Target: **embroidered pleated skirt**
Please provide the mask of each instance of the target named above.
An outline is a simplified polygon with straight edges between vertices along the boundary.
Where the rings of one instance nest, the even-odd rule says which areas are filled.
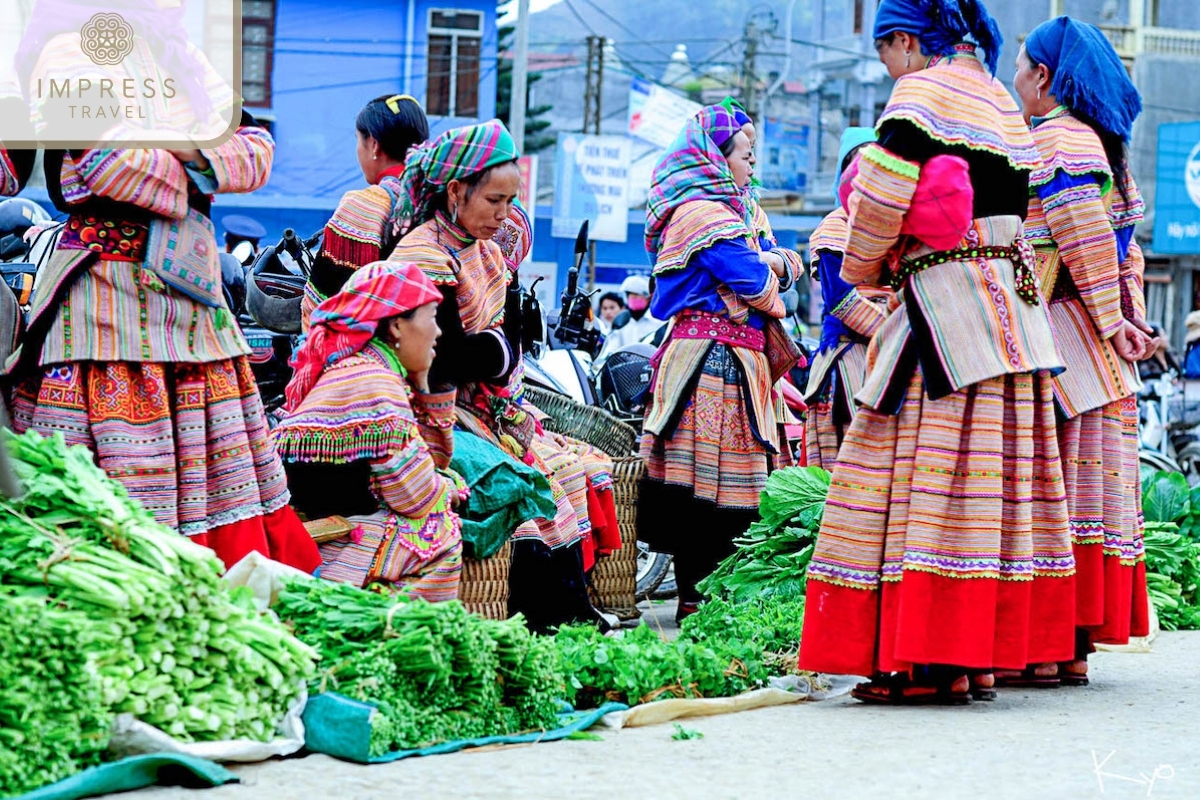
[[[838,353],[833,364],[828,366],[828,373],[821,390],[812,396],[806,420],[805,443],[808,466],[820,467],[828,471],[833,471],[848,424],[855,412],[854,395],[862,385],[866,366],[866,345],[858,342],[850,344]]]
[[[436,602],[457,599],[462,567],[462,539],[456,535],[443,546],[422,556],[410,549],[389,545],[394,539],[397,520],[393,514],[381,511],[370,515],[358,515],[347,518],[350,523],[356,526],[353,534],[322,545],[320,551],[323,562],[320,574],[321,578],[363,587],[379,572],[386,571],[392,576],[384,585],[400,595]],[[382,566],[383,561],[388,562],[385,570]]]
[[[1144,636],[1149,634],[1149,612],[1146,582],[1139,453],[1137,397],[1131,396],[1059,423],[1059,436],[1070,517],[1070,529],[1077,566],[1076,587],[1076,624],[1089,632],[1094,643],[1126,644],[1130,636]]]
[[[944,664],[975,668],[1024,668],[1027,664],[1069,659],[1074,645],[1075,592],[1062,467],[1059,454],[1051,382],[1046,372],[1012,374],[976,383],[933,402],[924,393],[920,373],[913,377],[897,416],[860,408],[842,443],[809,576],[800,668],[859,676],[904,670],[914,664]]]
[[[253,550],[310,573],[322,563],[316,546],[290,506],[285,473],[269,435],[266,417],[247,358],[237,357],[208,363],[107,362],[83,361],[46,366],[16,385],[13,397],[13,425],[18,432],[62,433],[68,443],[89,447],[107,474],[118,481],[161,523],[214,550],[228,567]]]

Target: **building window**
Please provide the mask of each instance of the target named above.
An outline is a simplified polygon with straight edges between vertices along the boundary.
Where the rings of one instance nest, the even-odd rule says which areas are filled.
[[[246,107],[266,108],[272,105],[271,86],[274,49],[276,0],[242,0],[242,93]]]
[[[475,117],[479,111],[479,90],[483,27],[483,13],[449,10],[432,10],[430,14],[428,42],[428,66],[426,108],[430,116]]]
[[[863,31],[864,9],[864,0],[854,0],[853,32],[860,35]]]

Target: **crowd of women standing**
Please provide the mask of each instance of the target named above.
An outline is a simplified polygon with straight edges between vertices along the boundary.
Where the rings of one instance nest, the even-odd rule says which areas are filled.
[[[736,102],[706,107],[690,119],[656,167],[648,203],[646,242],[656,284],[649,313],[671,323],[657,357],[640,450],[648,468],[639,505],[639,533],[652,547],[675,554],[680,619],[704,600],[696,587],[753,519],[767,475],[790,462],[777,384],[799,355],[783,326],[783,294],[807,266],[827,311],[808,391],[808,462],[832,470],[833,481],[812,565],[800,665],[806,669],[873,676],[853,693],[866,702],[902,704],[993,699],[996,685],[1085,685],[1089,650],[1148,631],[1137,459],[1136,362],[1157,344],[1145,319],[1141,252],[1132,234],[1143,208],[1124,150],[1141,101],[1113,48],[1096,28],[1061,16],[1031,32],[1016,61],[1017,104],[996,77],[1002,36],[981,0],[882,0],[875,16],[876,47],[896,86],[875,129],[848,129],[839,158],[838,207],[811,237],[811,263],[776,243],[756,196],[752,121]],[[208,209],[213,192],[256,190],[268,176],[275,142],[249,115],[226,144],[209,150],[77,150],[55,154],[48,171],[69,221],[36,297],[27,337],[6,368],[16,428],[56,432],[93,449],[99,463],[163,522],[213,548],[228,564],[252,550],[360,587],[375,582],[433,600],[455,597],[462,567],[461,510],[482,476],[450,469],[456,446],[482,447],[546,492],[514,526],[513,603],[538,628],[598,616],[586,597],[585,571],[618,543],[605,454],[547,433],[522,393],[520,304],[513,288],[533,235],[518,195],[517,144],[498,121],[451,130],[432,140],[418,101],[398,94],[371,100],[356,119],[357,154],[368,188],[347,193],[328,225],[304,304],[305,335],[280,427],[271,435],[246,360],[247,346],[223,309]],[[289,503],[309,516],[345,515],[356,532],[317,550]],[[35,57],[74,21],[36,19],[21,77],[28,84],[47,64]],[[28,176],[29,158],[0,157],[0,190],[13,195]],[[192,107],[213,113],[233,97],[210,75]],[[139,54],[141,71],[166,70],[150,49]],[[160,252],[166,229],[188,246]],[[169,49],[167,59],[196,59],[192,50]],[[182,22],[160,11],[162,31]]]

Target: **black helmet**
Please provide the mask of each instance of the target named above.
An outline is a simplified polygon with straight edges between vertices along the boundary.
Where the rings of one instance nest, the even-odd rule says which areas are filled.
[[[31,227],[51,222],[52,218],[44,208],[35,202],[26,198],[16,197],[0,201],[0,236],[11,234],[22,236]]]
[[[275,246],[270,246],[261,250],[254,262],[245,272],[246,309],[255,322],[274,333],[299,334],[302,329],[301,305],[306,279],[301,275],[295,275],[284,267],[277,255]]]
[[[607,357],[600,372],[600,393],[605,399],[606,407],[620,416],[629,417],[640,416],[645,410],[652,371],[651,361],[657,349],[653,346],[643,343],[635,343],[619,349]]]
[[[241,314],[246,300],[246,282],[245,269],[235,256],[230,253],[221,252],[219,257],[222,279],[222,287],[229,310],[236,315]]]

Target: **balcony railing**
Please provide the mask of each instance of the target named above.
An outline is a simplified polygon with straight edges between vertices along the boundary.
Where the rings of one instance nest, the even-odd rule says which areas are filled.
[[[1129,62],[1142,55],[1159,54],[1187,56],[1200,58],[1200,31],[1170,28],[1150,27],[1135,28],[1130,26],[1110,25],[1099,26],[1112,44],[1121,58]]]

